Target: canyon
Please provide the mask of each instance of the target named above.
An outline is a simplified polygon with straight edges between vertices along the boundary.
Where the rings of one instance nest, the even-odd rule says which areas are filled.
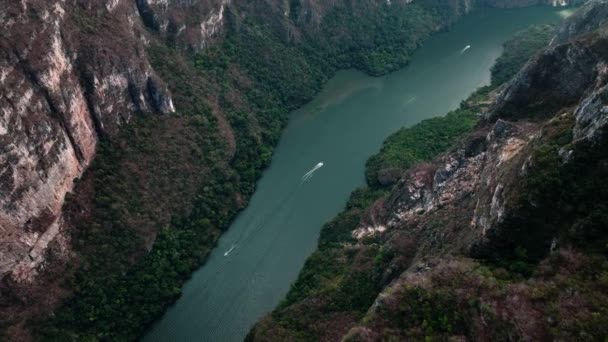
[[[562,25],[546,47],[536,54],[506,83],[490,89],[482,89],[461,105],[460,112],[471,111],[482,114],[476,127],[445,152],[396,171],[386,155],[411,133],[407,129],[388,139],[382,151],[367,164],[371,200],[354,193],[347,209],[322,229],[318,250],[309,260],[283,302],[254,327],[246,340],[334,340],[357,341],[442,339],[469,340],[500,340],[601,339],[606,333],[603,317],[608,301],[605,295],[606,227],[605,215],[606,187],[600,184],[606,169],[606,102],[600,99],[606,88],[606,1],[595,1],[585,5]],[[384,166],[400,176],[381,182]],[[417,148],[405,145],[404,152],[414,153]]]
[[[289,111],[307,102],[336,70],[352,66],[377,76],[404,66],[415,49],[432,34],[445,29],[463,15],[479,6],[513,7],[538,4],[567,5],[550,1],[451,1],[445,4],[434,1],[353,1],[279,1],[103,1],[57,1],[2,2],[0,48],[0,262],[1,324],[14,339],[32,339],[28,321],[54,314],[67,298],[80,298],[84,287],[67,284],[63,276],[69,268],[70,279],[79,279],[78,269],[85,270],[102,260],[95,253],[107,253],[101,246],[114,243],[114,231],[129,235],[128,245],[117,247],[121,254],[116,266],[106,266],[118,274],[126,274],[151,258],[150,253],[164,243],[164,226],[181,227],[196,221],[199,228],[191,229],[204,243],[187,258],[187,265],[172,281],[179,285],[204,258],[237,212],[246,205],[262,169],[267,166]],[[506,119],[518,113],[510,107],[525,108],[526,96],[544,96],[543,91],[526,88],[535,82],[549,82],[531,69],[504,92],[488,116]],[[596,71],[576,63],[561,72],[585,71],[572,77],[578,87],[562,83],[560,101],[549,105],[572,106],[593,82],[602,83]],[[478,207],[475,223],[488,231],[503,214],[504,184],[488,183],[492,205]],[[577,136],[593,136],[602,122],[589,111],[599,106],[600,90],[580,111],[581,123],[575,130]],[[588,15],[563,27],[554,45],[602,24],[603,16]],[[402,30],[387,39],[374,33],[393,28],[389,22],[370,26],[378,18],[415,13],[422,19],[399,23],[400,28],[412,28],[418,35]],[[263,54],[257,65],[236,53],[246,49],[248,36],[270,44],[279,55]],[[535,127],[518,128],[499,158],[506,163],[529,143],[525,138]],[[129,338],[136,337],[177,294],[172,283],[157,308],[126,333]],[[542,63],[555,62],[560,53],[570,53],[598,66],[597,58],[586,51],[602,48],[600,38],[590,48],[579,50],[558,46]],[[464,194],[452,191],[444,197],[410,207],[394,199],[403,218],[421,208],[431,209]],[[292,84],[298,72],[284,66],[283,80],[267,72],[278,58],[286,57],[306,75],[300,84]],[[472,162],[453,155],[453,165],[446,173]],[[358,28],[340,25],[356,17],[366,23]],[[97,335],[100,339],[113,337],[119,327],[110,327],[110,335]],[[232,188],[216,190],[215,182],[231,184]],[[553,82],[572,76],[557,73]],[[423,193],[427,184],[419,182],[417,192]],[[99,333],[96,326],[84,331]],[[387,227],[397,222],[385,219]],[[220,206],[207,202],[224,201]],[[544,103],[535,103],[545,111]]]

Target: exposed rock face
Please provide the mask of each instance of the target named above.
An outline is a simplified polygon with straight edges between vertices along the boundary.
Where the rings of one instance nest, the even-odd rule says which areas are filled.
[[[574,131],[574,137],[578,140],[586,140],[595,141],[601,138],[602,131],[607,124],[608,116],[608,87],[605,85],[591,92],[582,102],[577,108],[575,112],[576,124]],[[608,76],[608,70],[606,64],[598,64],[599,71],[598,80],[598,84],[607,84],[606,76]]]
[[[606,6],[606,1],[599,0],[601,1],[590,1],[585,6],[570,17],[565,24],[560,27],[556,38],[553,43],[555,44],[560,43],[564,43],[568,39],[575,36],[586,33],[591,32],[608,23],[608,10]]]
[[[551,43],[549,48],[532,60],[526,66],[499,97],[488,115],[491,120],[500,117],[516,118],[530,115],[541,117],[553,114],[555,110],[579,103],[583,95],[588,93],[592,87],[597,87],[605,77],[605,57],[608,50],[605,38],[607,34],[605,29],[597,30],[608,22],[608,1],[592,1],[587,4],[571,17],[559,28],[558,33]],[[584,37],[569,44],[565,44],[571,37]]]
[[[436,216],[452,216],[451,221],[441,235],[428,241],[428,245],[422,244],[419,249],[435,253],[438,246],[445,246],[451,250],[468,251],[484,238],[488,233],[502,222],[507,214],[504,204],[507,192],[514,187],[505,175],[517,173],[525,160],[522,156],[527,147],[534,139],[537,125],[529,123],[514,123],[499,119],[494,125],[479,130],[474,138],[468,140],[459,148],[453,152],[440,158],[432,165],[411,170],[397,185],[385,203],[387,216],[381,224],[389,230],[405,226],[417,231],[424,231]],[[358,239],[375,232],[364,226],[353,233]],[[456,216],[455,211],[462,213]]]
[[[136,3],[141,15],[141,17],[146,26],[161,33],[165,37],[170,40],[182,42],[194,50],[199,50],[209,45],[212,38],[221,32],[225,21],[225,17],[230,0],[183,1],[179,0],[137,0]]]
[[[549,48],[530,62],[525,67],[500,96],[489,114],[490,118],[502,117],[517,118],[534,116],[542,118],[552,114],[558,109],[573,105],[579,102],[584,94],[588,93],[590,88],[598,85],[605,76],[605,57],[608,50],[604,31],[598,31],[571,44],[559,44],[555,41]],[[564,27],[571,27],[575,21],[569,20]]]
[[[156,77],[146,58],[135,8],[127,1],[90,2],[56,1],[22,2],[18,5],[4,1],[0,15],[3,33],[0,41],[0,176],[0,277],[10,272],[15,281],[24,281],[31,277],[35,268],[42,260],[43,252],[48,244],[62,233],[61,210],[65,196],[72,189],[74,180],[78,178],[93,159],[97,142],[100,136],[113,134],[137,112],[149,112],[168,114],[174,111],[170,94],[161,80]],[[100,17],[116,36],[88,31],[85,11],[99,11]]]

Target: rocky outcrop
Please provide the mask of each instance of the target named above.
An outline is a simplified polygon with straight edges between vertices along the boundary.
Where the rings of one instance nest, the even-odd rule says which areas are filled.
[[[533,143],[538,126],[530,123],[516,123],[499,119],[494,125],[476,131],[474,138],[469,139],[453,152],[441,157],[432,164],[412,169],[406,176],[400,180],[385,202],[387,216],[379,222],[388,230],[401,230],[404,226],[425,236],[424,231],[433,230],[437,217],[450,217],[450,221],[438,236],[433,235],[429,240],[422,242],[419,248],[422,254],[434,254],[440,251],[456,250],[468,252],[491,231],[503,221],[508,213],[505,204],[505,199],[517,180],[511,176],[518,173],[526,159],[525,155],[528,145]],[[364,226],[354,231],[353,235],[359,239],[377,233]]]
[[[543,170],[540,176],[530,174],[547,161],[542,158],[559,158],[557,166],[577,170],[604,170],[608,130],[608,81],[606,64],[608,36],[603,28],[597,29],[597,20],[603,21],[608,2],[600,1],[588,5],[564,24],[559,35],[568,32],[569,39],[561,39],[531,61],[503,91],[479,128],[451,152],[440,157],[431,165],[408,171],[392,191],[382,211],[387,213],[384,220],[376,218],[377,224],[387,229],[374,231],[364,224],[352,233],[358,239],[375,236],[389,242],[407,237],[417,241],[415,262],[382,292],[368,312],[363,324],[350,330],[346,340],[377,340],[386,334],[397,336],[405,331],[416,334],[417,330],[407,330],[404,324],[416,324],[413,317],[403,323],[394,320],[411,301],[417,300],[413,288],[438,295],[432,299],[439,302],[447,292],[464,310],[466,300],[480,300],[488,310],[471,309],[471,316],[466,323],[458,323],[458,317],[450,317],[450,324],[468,326],[467,336],[483,339],[500,336],[504,329],[514,329],[509,338],[542,339],[579,332],[564,322],[577,318],[561,316],[560,321],[555,323],[552,313],[569,313],[565,292],[557,296],[552,308],[547,309],[535,302],[534,294],[550,287],[558,294],[562,282],[581,277],[578,264],[587,257],[571,250],[557,227],[562,224],[570,229],[570,234],[585,225],[573,218],[574,213],[560,213],[555,198],[534,192],[528,186],[549,180],[555,170]],[[497,292],[491,280],[478,275],[477,266],[468,259],[455,259],[454,255],[478,258],[482,260],[508,260],[520,248],[536,261],[547,257],[528,281],[510,283]],[[572,140],[557,151],[552,150],[539,157],[538,153],[565,137]],[[575,300],[582,307],[595,305],[578,292]],[[586,330],[592,334],[602,334],[596,327]],[[499,328],[496,324],[508,324],[511,328]],[[583,173],[567,177],[590,177]],[[549,187],[542,191],[557,191]],[[440,313],[453,309],[438,309]],[[597,294],[603,290],[592,288]],[[596,195],[586,192],[588,198]]]
[[[577,104],[581,98],[600,82],[605,68],[605,57],[608,50],[608,46],[605,38],[606,32],[602,29],[589,34],[605,17],[595,13],[600,13],[606,8],[606,4],[600,1],[590,3],[562,26],[550,47],[527,64],[498,98],[488,116],[491,120],[498,117],[509,118],[533,117],[544,118],[553,114],[556,110]],[[569,35],[585,36],[569,44],[564,44]]]
[[[143,33],[138,24],[138,14],[128,1],[89,2],[63,1],[30,1],[17,4],[4,3],[0,14],[3,34],[0,38],[0,193],[0,278],[9,272],[17,282],[30,279],[43,258],[45,247],[62,234],[61,210],[66,194],[72,190],[74,182],[92,162],[99,137],[114,134],[138,112],[169,114],[175,110],[168,89],[155,75],[145,56]],[[106,29],[117,36],[107,34]]]
[[[158,32],[167,39],[173,42],[179,42],[194,50],[199,50],[209,45],[212,39],[222,31],[229,5],[231,1],[225,0],[187,1],[157,0],[137,0],[136,4],[142,19],[146,26],[151,29]]]
[[[608,122],[608,86],[607,85],[608,67],[605,63],[598,65],[598,85],[604,85],[592,91],[581,103],[575,111],[576,124],[574,130],[574,138],[577,140],[588,140],[595,142],[601,138],[604,130]]]
[[[553,44],[564,43],[570,38],[594,31],[608,23],[608,10],[606,6],[606,1],[600,1],[590,1],[586,3],[584,7],[579,10],[567,19],[566,23],[559,28],[556,38],[553,42]]]
[[[574,138],[573,146],[561,152],[565,156],[570,156],[577,145],[601,146],[607,130],[608,114],[608,69],[605,60],[608,55],[608,34],[603,30],[587,33],[588,25],[579,25],[580,21],[587,22],[599,12],[588,8],[597,8],[600,13],[608,7],[608,3],[600,1],[582,9],[581,13],[565,23],[565,27],[584,27],[576,40],[562,44],[553,44],[527,64],[501,92],[488,112],[481,127],[452,152],[440,157],[431,165],[411,170],[398,183],[386,202],[388,216],[380,223],[389,230],[407,226],[423,231],[429,229],[426,219],[453,216],[453,210],[461,211],[463,216],[454,216],[448,227],[458,227],[458,231],[443,230],[441,239],[434,238],[427,252],[432,254],[437,252],[436,246],[469,254],[478,252],[486,246],[494,246],[493,238],[500,239],[505,235],[499,232],[517,211],[512,209],[520,204],[513,202],[521,188],[521,179],[526,177],[534,147],[546,140],[551,126],[566,126],[572,121],[571,133]],[[352,233],[359,238],[367,235],[368,227],[362,227]],[[550,244],[550,238],[545,243]]]

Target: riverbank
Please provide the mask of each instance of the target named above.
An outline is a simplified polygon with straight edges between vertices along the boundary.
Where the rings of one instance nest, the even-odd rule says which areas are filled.
[[[520,72],[521,62],[531,55],[525,51],[538,49],[555,36],[538,27],[518,35],[506,45],[507,50],[493,69],[493,87],[515,75],[514,81],[496,92],[486,86],[463,103],[457,112],[404,129],[388,139],[380,153],[370,161],[371,188],[354,192],[345,211],[323,228],[318,249],[309,260],[282,304],[255,326],[246,340],[323,340],[371,341],[380,340],[501,340],[602,339],[606,334],[606,241],[606,188],[600,182],[606,171],[606,124],[588,124],[603,121],[605,116],[600,107],[589,108],[590,101],[606,91],[606,80],[596,66],[607,43],[604,35],[606,2],[590,3],[559,30],[568,34],[535,56]],[[438,137],[447,136],[472,113],[480,111],[486,113],[478,125],[444,153],[436,154],[446,147]],[[588,72],[579,94],[560,95],[560,86]],[[572,69],[555,71],[554,66],[575,65]],[[386,169],[398,174],[391,179],[382,175]],[[574,50],[591,52],[572,59]],[[552,82],[538,82],[549,74]],[[558,100],[562,107],[551,107]],[[459,114],[465,119],[452,121]]]
[[[514,18],[527,18],[531,24],[549,15],[550,7],[526,10],[491,11],[495,16],[480,14],[466,22],[459,22],[450,31],[431,38],[414,56],[409,67],[382,78],[371,78],[356,72],[340,72],[312,103],[295,112],[278,146],[272,163],[263,176],[249,206],[222,237],[207,262],[184,287],[182,296],[146,338],[151,341],[177,339],[240,340],[245,336],[251,324],[280,301],[301,268],[307,256],[315,250],[320,227],[342,209],[352,189],[364,184],[364,167],[366,159],[379,149],[384,139],[399,127],[409,126],[458,106],[462,99],[479,86],[490,82],[490,67],[500,54],[502,42],[528,24],[520,23],[513,26],[497,25],[503,21],[513,25]],[[301,176],[321,161],[325,164],[309,181],[300,186]],[[480,34],[473,24],[480,19],[488,30]],[[469,55],[459,54],[465,45],[472,45]],[[446,82],[447,78],[459,82]],[[228,255],[224,254],[236,246]]]
[[[353,66],[376,74],[396,69],[406,63],[412,51],[433,33],[446,27],[464,13],[459,2],[448,7],[427,3],[410,5],[381,6],[365,1],[344,11],[322,7],[325,18],[322,22],[299,23],[298,35],[293,37],[296,18],[286,17],[245,4],[235,4],[226,10],[226,31],[220,42],[196,54],[158,32],[154,22],[148,22],[151,33],[147,54],[155,71],[169,86],[177,113],[164,116],[139,116],[115,136],[104,138],[91,168],[76,185],[75,194],[68,199],[64,215],[73,250],[68,261],[54,257],[55,249],[50,249],[48,259],[56,261],[39,280],[43,289],[51,287],[61,298],[54,298],[54,306],[31,304],[48,302],[46,290],[33,293],[29,287],[23,290],[30,304],[23,305],[16,290],[12,303],[26,310],[26,316],[35,318],[34,328],[41,337],[52,339],[81,338],[114,339],[135,339],[180,295],[183,282],[205,261],[220,235],[226,230],[239,210],[246,206],[261,172],[268,164],[290,111],[307,102],[338,69]],[[99,22],[98,13],[78,12],[80,22],[92,25]],[[68,298],[61,308],[54,308],[62,298]],[[14,333],[21,334],[21,324]]]

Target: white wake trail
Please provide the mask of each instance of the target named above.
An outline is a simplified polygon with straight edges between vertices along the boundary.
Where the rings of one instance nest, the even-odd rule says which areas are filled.
[[[310,179],[314,174],[317,170],[324,166],[324,164],[323,162],[319,162],[317,165],[305,174],[302,176],[301,181],[303,183]]]
[[[313,174],[309,174],[307,175],[306,175],[303,177],[301,182],[304,183],[310,179],[311,177],[312,179]]]
[[[225,257],[229,255],[237,246],[237,244],[233,244],[229,250],[224,253],[224,255]]]
[[[468,45],[466,46],[462,49],[460,53],[461,55],[465,52],[471,48],[471,45]]]
[[[305,179],[311,175],[312,175],[312,173],[316,170],[314,169],[313,169],[309,171],[302,176],[302,179]]]

